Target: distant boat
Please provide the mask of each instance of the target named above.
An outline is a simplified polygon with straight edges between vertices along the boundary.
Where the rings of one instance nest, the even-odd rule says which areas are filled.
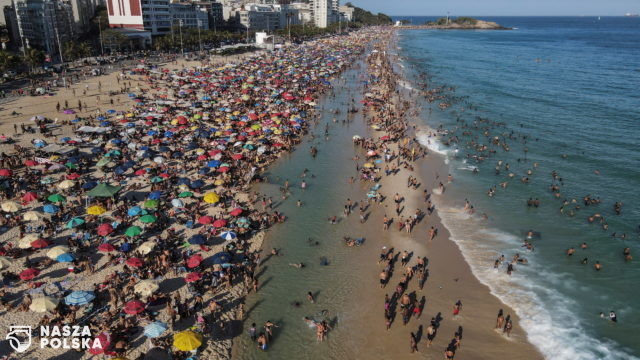
[[[636,14],[632,13],[626,13],[625,16],[628,17],[639,17],[640,15],[640,14],[634,13]]]

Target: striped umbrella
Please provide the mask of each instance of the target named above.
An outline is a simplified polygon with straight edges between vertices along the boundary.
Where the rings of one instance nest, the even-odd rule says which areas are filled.
[[[147,325],[144,329],[144,335],[150,338],[156,338],[162,335],[168,328],[167,324],[159,321],[157,321]]]
[[[229,231],[224,231],[219,234],[219,237],[223,238],[224,240],[231,241],[236,239],[237,237],[236,233]]]
[[[95,295],[91,292],[87,291],[75,291],[68,295],[64,298],[67,305],[84,305],[90,302],[95,299]]]

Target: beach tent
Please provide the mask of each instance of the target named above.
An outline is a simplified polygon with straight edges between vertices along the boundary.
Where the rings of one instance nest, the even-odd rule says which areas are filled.
[[[113,197],[117,192],[121,190],[122,186],[115,186],[105,183],[101,183],[87,193],[88,196],[95,197]]]

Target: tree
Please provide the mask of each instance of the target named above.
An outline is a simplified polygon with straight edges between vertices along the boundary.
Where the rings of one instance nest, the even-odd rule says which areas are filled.
[[[0,72],[4,72],[16,66],[20,61],[19,57],[7,51],[2,50],[1,52],[0,50]]]
[[[25,54],[24,58],[26,63],[30,66],[30,71],[32,71],[37,67],[42,66],[43,63],[45,59],[45,55],[43,51],[33,48],[29,48],[25,53]]]

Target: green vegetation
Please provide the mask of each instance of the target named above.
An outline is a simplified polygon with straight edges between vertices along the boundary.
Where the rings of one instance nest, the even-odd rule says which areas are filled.
[[[353,5],[350,2],[345,5],[354,8],[353,17],[355,22],[364,25],[387,25],[392,24],[392,19],[387,15],[382,13],[374,14],[369,11],[360,8]]]
[[[202,29],[199,32],[197,28],[182,28],[182,44],[181,41],[180,30],[179,26],[174,26],[170,34],[165,35],[154,38],[153,43],[153,47],[157,50],[180,50],[182,46],[186,49],[198,50],[201,42],[203,46],[212,44],[219,47],[222,42],[230,41],[235,42],[246,39],[246,33],[233,33],[225,31],[203,30]]]
[[[446,17],[443,17],[434,22],[427,22],[426,25],[435,26],[443,26],[453,24],[457,24],[463,26],[472,26],[476,25],[478,20],[475,19],[470,17],[465,17],[451,18],[447,19]]]

